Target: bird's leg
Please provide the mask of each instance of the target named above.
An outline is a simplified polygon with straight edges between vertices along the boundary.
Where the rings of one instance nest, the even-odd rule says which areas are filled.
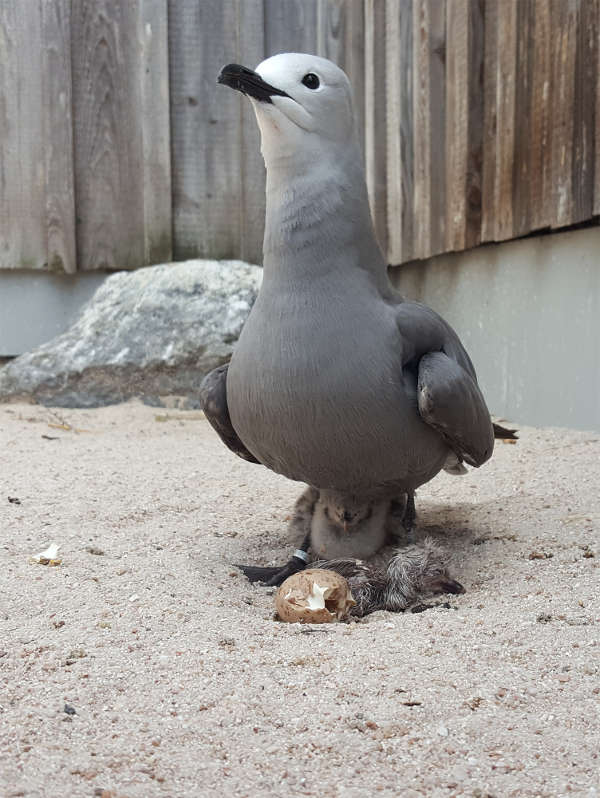
[[[320,493],[314,488],[308,487],[295,503],[293,515],[288,528],[294,534],[303,533],[303,541],[300,548],[295,550],[292,556],[284,566],[280,567],[238,566],[250,582],[261,582],[268,586],[278,586],[289,576],[306,568],[309,558],[308,553],[311,543],[311,526],[314,509]]]
[[[414,492],[410,492],[407,496],[406,508],[402,523],[406,531],[409,543],[414,543],[415,538],[415,534],[416,517],[417,517],[415,505]]]
[[[390,530],[390,537],[394,540],[401,536],[402,533],[397,529],[400,523],[406,536],[406,542],[410,544],[415,543],[415,529],[416,513],[414,497],[414,493],[406,493],[390,502],[389,516]]]
[[[300,548],[295,550],[287,564],[281,567],[271,567],[249,566],[237,565],[250,582],[261,582],[267,586],[280,586],[285,579],[293,574],[305,569],[309,558],[307,553],[310,546],[310,534],[304,540]]]

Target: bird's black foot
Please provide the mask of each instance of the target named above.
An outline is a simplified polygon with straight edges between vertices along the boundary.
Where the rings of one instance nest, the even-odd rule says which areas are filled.
[[[306,568],[306,562],[298,557],[293,556],[284,567],[265,567],[237,565],[250,582],[260,582],[267,586],[280,586],[286,578]]]
[[[415,543],[416,511],[414,493],[409,493],[407,497],[405,508],[402,517],[402,525],[404,529],[408,543]]]

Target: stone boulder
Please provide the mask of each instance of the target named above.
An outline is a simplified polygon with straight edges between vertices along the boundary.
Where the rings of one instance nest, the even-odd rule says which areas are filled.
[[[0,400],[29,399],[42,404],[63,407],[96,407],[120,402],[136,396],[151,404],[161,405],[165,396],[185,396],[184,406],[196,407],[198,387],[204,375],[213,368],[227,361],[257,295],[262,277],[262,268],[238,261],[212,261],[193,260],[143,268],[132,272],[119,272],[109,276],[83,308],[76,322],[67,331],[32,351],[19,356],[0,369]]]

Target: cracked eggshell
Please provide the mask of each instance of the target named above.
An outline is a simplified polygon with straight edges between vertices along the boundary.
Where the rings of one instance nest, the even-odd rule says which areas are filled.
[[[275,605],[278,616],[283,622],[327,623],[346,619],[352,606],[356,603],[352,596],[346,579],[336,572],[323,569],[309,569],[297,573],[287,578],[280,587],[275,597]]]

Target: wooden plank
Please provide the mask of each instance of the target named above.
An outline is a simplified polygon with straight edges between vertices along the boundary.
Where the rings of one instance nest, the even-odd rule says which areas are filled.
[[[446,227],[445,250],[460,250],[466,247],[466,194],[468,131],[468,80],[469,0],[448,0],[447,5],[446,32],[446,64],[447,72],[446,95]]]
[[[413,201],[415,217],[418,221],[415,231],[414,254],[416,258],[427,258],[431,251],[431,85],[429,68],[430,56],[430,0],[415,0],[413,6],[413,30],[412,35],[414,44],[413,61],[413,113],[415,134],[414,141],[414,184]]]
[[[599,0],[583,0],[577,7],[576,51],[574,69],[574,99],[572,185],[573,201],[571,223],[576,223],[590,219],[593,214],[594,198],[594,168],[595,126],[600,124],[595,113],[595,105],[598,77],[600,67],[598,41],[599,30],[598,21]]]
[[[42,96],[42,37],[40,9],[38,3],[0,3],[0,186],[0,268],[13,269],[47,269],[45,158],[43,135],[44,100]]]
[[[399,264],[414,258],[414,242],[413,177],[414,160],[413,155],[413,35],[413,0],[386,0],[386,13],[387,25],[386,32],[387,116],[388,206],[389,259],[392,264]]]
[[[142,133],[143,159],[144,263],[159,263],[172,259],[171,179],[168,46],[167,11],[167,0],[141,0],[140,11],[141,64],[139,70],[141,79]]]
[[[437,254],[444,251],[445,239],[446,195],[445,155],[446,123],[446,4],[433,0],[429,0],[429,45],[428,49],[429,91],[429,134],[430,226],[429,250],[426,256]]]
[[[594,193],[594,204],[593,213],[600,216],[600,74],[600,62],[599,64],[599,69],[596,73],[595,81],[596,87],[595,110],[595,170]],[[598,32],[597,46],[598,50],[598,60],[600,61],[600,2],[596,2],[596,28]]]
[[[551,144],[553,127],[552,114],[553,79],[552,72],[552,49],[551,0],[537,0],[530,6],[530,55],[529,59],[530,73],[529,126],[529,164],[527,186],[522,186],[523,193],[527,196],[530,231],[550,226],[552,218],[552,169]],[[525,232],[522,220],[519,228]],[[523,213],[522,209],[518,211],[519,217]]]
[[[483,145],[483,56],[484,34],[484,0],[469,0],[468,15],[468,56],[467,75],[468,81],[467,112],[468,116],[465,203],[465,247],[470,248],[478,245],[481,241],[482,195]]]
[[[318,19],[317,0],[264,0],[264,37],[265,57],[284,52],[299,52],[316,53],[318,46]]]
[[[248,100],[241,103],[241,151],[240,156],[241,178],[240,207],[240,233],[241,237],[239,257],[252,263],[262,263],[265,211],[265,182],[266,176],[264,164],[260,150],[260,135],[254,112]],[[255,67],[264,59],[265,47],[265,30],[262,0],[245,0],[238,5],[238,22],[237,61]]]
[[[533,72],[535,43],[534,36],[534,15],[535,3],[521,2],[516,7],[516,62],[515,95],[514,149],[512,183],[512,197],[513,215],[512,236],[521,236],[531,230],[531,203],[529,189],[531,175],[532,131],[531,95],[534,76]]]
[[[70,17],[71,5],[70,0],[56,0],[41,3],[42,49],[42,132],[45,154],[45,173],[46,189],[44,222],[46,231],[46,261],[50,270],[71,273],[76,271],[74,177],[73,166],[72,95]]]
[[[600,215],[600,74],[597,73],[595,78],[596,86],[595,111],[595,165],[594,198],[594,206],[593,211],[595,215]],[[597,3],[596,10],[596,25],[598,32],[598,39],[597,43],[598,51],[598,58],[600,62],[600,3]]]
[[[483,138],[485,145],[483,152],[482,201],[482,225],[481,238],[483,242],[494,240],[495,232],[495,213],[497,146],[498,137],[497,124],[497,96],[498,74],[497,68],[498,48],[498,0],[487,0],[484,19],[484,54],[483,87],[484,114],[483,127]]]
[[[385,94],[386,76],[385,32],[386,27],[385,4],[377,0],[366,0],[365,7],[365,156],[367,185],[376,235],[383,252],[387,253],[388,246],[387,215],[387,173],[386,150],[386,98]]]
[[[497,134],[496,139],[496,168],[494,202],[495,207],[494,232],[494,240],[504,240],[512,237],[513,227],[513,173],[515,130],[516,64],[517,24],[516,14],[518,3],[514,0],[499,0],[498,12],[498,29],[496,101]]]
[[[145,262],[143,147],[141,123],[143,112],[141,100],[140,59],[137,47],[131,45],[139,36],[139,0],[124,4],[114,0],[100,0],[94,3],[72,3],[73,110],[75,135],[75,180],[77,204],[77,243],[79,268],[84,270],[137,268]]]
[[[577,0],[552,0],[551,10],[554,30],[553,67],[553,107],[552,114],[554,123],[552,140],[553,228],[571,224],[573,217],[573,124],[575,89],[574,81],[577,32]]]
[[[197,257],[231,258],[240,256],[242,230],[240,199],[242,194],[241,163],[241,103],[245,99],[230,89],[216,84],[217,75],[223,64],[237,61],[237,3],[233,0],[180,0],[169,4],[169,48],[170,66],[174,255],[176,259]]]
[[[353,89],[354,108],[358,123],[359,139],[364,149],[365,113],[365,99],[364,4],[363,0],[318,0],[317,31],[317,53],[335,62],[347,73]]]

